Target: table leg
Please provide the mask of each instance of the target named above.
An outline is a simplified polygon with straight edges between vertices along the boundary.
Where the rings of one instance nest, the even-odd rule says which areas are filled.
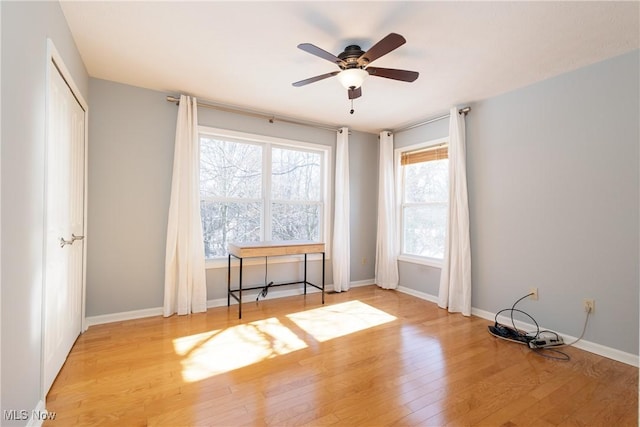
[[[304,257],[304,295],[308,294],[307,293],[307,255],[305,252]]]
[[[227,276],[228,282],[228,288],[227,303],[228,307],[230,306],[231,286],[231,254],[229,254],[228,257],[228,278]]]
[[[239,319],[243,318],[242,317],[242,278],[243,262],[243,258],[240,258],[239,273]]]
[[[324,300],[325,294],[325,252],[323,252],[322,255],[322,304],[326,303],[325,302],[325,298]]]

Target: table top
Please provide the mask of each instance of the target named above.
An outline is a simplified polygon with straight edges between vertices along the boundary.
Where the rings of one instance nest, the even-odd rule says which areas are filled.
[[[233,255],[240,258],[249,257],[271,256],[290,255],[325,252],[325,243],[302,240],[293,240],[291,241],[270,241],[231,243],[228,244],[228,252]]]

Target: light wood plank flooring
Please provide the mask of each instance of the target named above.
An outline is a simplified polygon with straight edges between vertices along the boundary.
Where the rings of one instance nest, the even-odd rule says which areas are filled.
[[[47,398],[47,409],[56,413],[56,420],[45,422],[44,426],[200,426],[322,426],[638,426],[638,369],[572,347],[563,350],[572,357],[570,363],[546,359],[523,346],[494,338],[487,333],[488,320],[449,314],[434,304],[397,292],[366,286],[344,293],[327,295],[325,307],[320,304],[319,294],[245,303],[242,320],[237,320],[237,306],[216,308],[202,314],[167,318],[158,317],[94,326],[79,338]]]

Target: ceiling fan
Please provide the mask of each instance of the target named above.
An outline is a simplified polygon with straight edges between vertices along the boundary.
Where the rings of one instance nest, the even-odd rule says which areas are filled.
[[[310,43],[298,44],[298,48],[335,64],[339,67],[341,71],[335,71],[306,79],[293,83],[296,88],[331,77],[337,76],[341,83],[348,91],[348,98],[352,100],[362,96],[361,84],[368,75],[408,82],[414,82],[419,76],[419,72],[404,70],[374,67],[369,66],[370,63],[406,43],[406,39],[402,35],[391,33],[364,52],[358,45],[348,45],[343,52],[336,56]]]

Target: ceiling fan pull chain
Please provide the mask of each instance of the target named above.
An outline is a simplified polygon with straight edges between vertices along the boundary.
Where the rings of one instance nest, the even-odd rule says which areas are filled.
[[[351,99],[351,107],[350,114],[354,114],[353,103],[353,99]]]

